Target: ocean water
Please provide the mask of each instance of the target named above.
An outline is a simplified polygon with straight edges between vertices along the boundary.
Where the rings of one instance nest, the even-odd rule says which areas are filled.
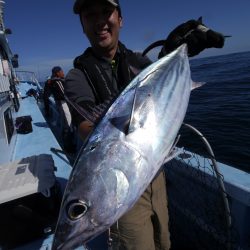
[[[184,121],[198,129],[206,138],[209,142],[214,152],[216,160],[228,164],[245,171],[250,172],[250,52],[243,52],[226,55],[190,60],[193,81],[207,82],[203,87],[192,91],[187,113]],[[186,135],[185,140],[189,148],[195,151],[196,147],[200,147],[193,139],[193,135]]]

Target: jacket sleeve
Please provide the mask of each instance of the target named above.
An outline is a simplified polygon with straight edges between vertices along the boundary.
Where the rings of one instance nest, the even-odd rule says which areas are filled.
[[[51,94],[51,90],[49,85],[49,81],[46,81],[45,83],[43,97],[44,102],[45,114],[48,115],[49,115],[50,110],[49,103],[49,98]]]
[[[92,106],[94,107],[95,105],[95,98],[91,88],[89,85],[87,80],[84,74],[81,70],[77,69],[71,69],[66,76],[64,86],[65,94],[69,99],[72,102],[78,106],[79,106],[87,110]],[[81,122],[85,120],[79,113],[76,109],[69,105],[72,117],[73,123],[78,126]]]

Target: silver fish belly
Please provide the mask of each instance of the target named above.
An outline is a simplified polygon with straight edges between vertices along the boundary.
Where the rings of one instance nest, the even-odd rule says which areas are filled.
[[[72,249],[92,239],[107,229],[134,205],[159,170],[170,151],[183,120],[187,109],[192,83],[186,45],[182,45],[178,49],[149,66],[134,79],[119,96],[96,127],[83,150],[81,155],[70,176],[64,195],[56,230],[52,249]]]

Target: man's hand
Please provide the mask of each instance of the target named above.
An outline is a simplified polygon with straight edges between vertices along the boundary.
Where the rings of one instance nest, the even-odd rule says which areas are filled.
[[[188,46],[188,54],[190,57],[194,56],[198,54],[202,51],[207,48],[222,48],[224,45],[224,41],[225,39],[223,35],[208,28],[202,23],[202,19],[201,17],[197,20],[190,20],[180,25],[173,30],[169,35],[165,41],[163,46],[159,54],[158,58],[160,58],[171,52],[185,42]]]
[[[78,132],[80,137],[84,142],[88,136],[92,131],[94,127],[94,124],[89,121],[85,120],[86,121],[82,121],[79,125],[78,128]]]

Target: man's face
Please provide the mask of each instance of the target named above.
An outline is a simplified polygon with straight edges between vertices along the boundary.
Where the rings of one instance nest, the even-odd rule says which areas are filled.
[[[64,72],[65,71],[61,70],[57,72],[56,75],[56,76],[60,78],[64,78]]]
[[[89,5],[81,11],[81,19],[83,26],[84,31],[90,42],[93,48],[99,52],[104,54],[113,49],[117,47],[119,36],[119,31],[122,25],[122,19],[119,15],[118,11],[115,7],[108,3],[101,1],[96,1]]]

